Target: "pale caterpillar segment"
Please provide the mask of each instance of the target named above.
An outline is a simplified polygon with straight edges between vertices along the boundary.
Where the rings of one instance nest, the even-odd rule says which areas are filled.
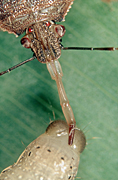
[[[21,179],[26,180],[58,180],[74,180],[77,173],[80,158],[80,154],[84,149],[86,144],[86,140],[84,135],[82,131],[80,130],[76,130],[75,128],[75,134],[74,138],[73,145],[68,145],[68,127],[67,123],[61,120],[56,120],[49,125],[45,133],[41,135],[27,146],[27,147],[22,154],[21,154],[16,163],[2,171],[0,175],[0,180],[17,180]]]

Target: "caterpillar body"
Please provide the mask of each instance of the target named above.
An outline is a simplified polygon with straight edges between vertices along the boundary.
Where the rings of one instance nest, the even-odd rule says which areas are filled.
[[[17,180],[21,179],[26,180],[63,180],[74,180],[77,173],[80,158],[80,154],[84,149],[86,144],[86,140],[84,135],[82,131],[78,129],[77,131],[75,128],[75,133],[74,140],[72,146],[68,145],[68,127],[67,123],[61,120],[57,120],[53,122],[52,122],[47,128],[45,133],[41,135],[27,146],[27,147],[22,154],[21,154],[16,163],[15,163],[4,170],[2,172],[0,175],[0,180]]]

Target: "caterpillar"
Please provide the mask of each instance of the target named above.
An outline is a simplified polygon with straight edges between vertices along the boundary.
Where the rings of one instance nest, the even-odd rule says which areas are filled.
[[[26,180],[36,180],[34,179],[43,180],[62,180],[60,179],[67,180],[74,180],[77,173],[80,158],[80,154],[84,150],[86,143],[86,139],[84,133],[79,129],[75,129],[75,134],[72,146],[68,145],[68,127],[67,123],[62,120],[57,120],[51,123],[50,123],[46,130],[44,134],[40,135],[39,137],[29,144],[20,156],[17,161],[17,162],[10,166],[1,172],[0,176],[0,180],[17,180],[21,179]]]

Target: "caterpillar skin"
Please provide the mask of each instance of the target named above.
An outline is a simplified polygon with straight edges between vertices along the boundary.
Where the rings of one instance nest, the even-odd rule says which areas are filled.
[[[72,146],[68,145],[68,127],[67,123],[61,120],[57,120],[53,122],[47,127],[47,128],[45,133],[41,135],[27,146],[27,147],[20,156],[17,161],[17,162],[10,166],[1,172],[0,176],[0,180],[17,180],[21,179],[26,180],[74,180],[77,173],[80,158],[80,154],[84,149],[86,144],[86,140],[84,135],[82,131],[78,129],[77,131],[75,128],[75,134],[73,144]]]

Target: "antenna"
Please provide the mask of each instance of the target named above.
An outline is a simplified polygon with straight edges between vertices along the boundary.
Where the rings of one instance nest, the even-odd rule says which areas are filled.
[[[23,61],[20,63],[10,68],[5,71],[2,71],[0,74],[0,76],[9,72],[19,67],[24,64],[33,60],[37,57],[34,56],[30,58],[24,61]]]
[[[88,47],[62,47],[62,50],[87,50],[94,51],[92,50],[106,51],[113,51],[118,50],[118,48],[112,47],[102,47],[98,48]]]

